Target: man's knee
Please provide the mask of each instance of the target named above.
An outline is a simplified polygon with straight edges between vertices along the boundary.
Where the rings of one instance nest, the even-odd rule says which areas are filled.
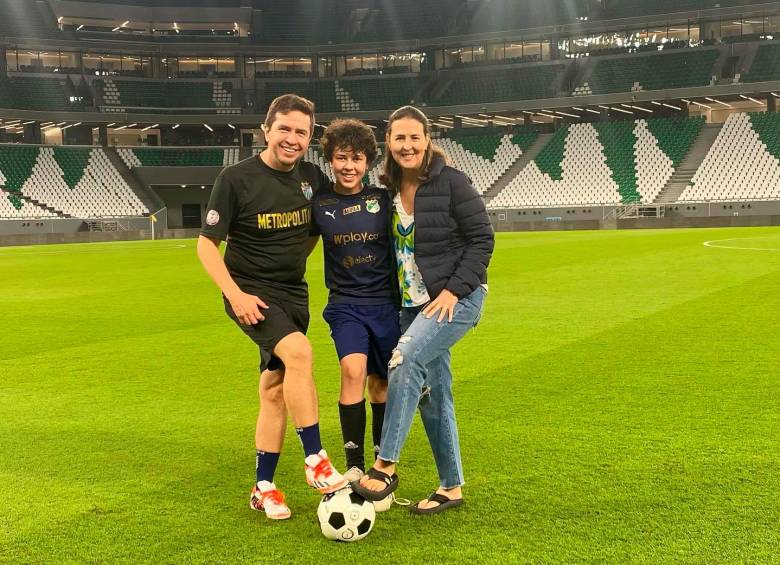
[[[313,362],[313,353],[311,345],[307,338],[303,334],[297,333],[289,335],[282,339],[274,350],[274,354],[280,358],[286,369],[301,370],[310,370]]]

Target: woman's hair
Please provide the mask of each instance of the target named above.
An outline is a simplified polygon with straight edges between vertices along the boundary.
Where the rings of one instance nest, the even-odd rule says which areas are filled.
[[[430,139],[431,126],[427,117],[419,108],[409,105],[396,109],[389,117],[387,127],[387,137],[388,141],[384,159],[384,171],[380,178],[380,182],[393,190],[399,190],[402,176],[401,167],[394,160],[389,149],[389,140],[393,124],[397,119],[409,118],[422,123],[425,136]],[[439,147],[430,141],[424,155],[419,180],[426,181],[434,158],[438,156],[448,161],[446,153]]]
[[[377,142],[372,129],[363,122],[356,119],[337,119],[329,124],[320,140],[326,160],[331,161],[335,152],[340,149],[350,149],[354,153],[364,153],[369,167],[376,158],[378,151]]]

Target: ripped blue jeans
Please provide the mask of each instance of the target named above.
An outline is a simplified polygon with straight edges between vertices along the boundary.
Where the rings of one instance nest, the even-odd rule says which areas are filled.
[[[427,319],[421,312],[423,307],[402,308],[400,320],[402,335],[389,363],[387,400],[379,458],[393,462],[399,461],[400,452],[407,438],[418,406],[438,471],[441,487],[454,488],[464,483],[453,397],[450,348],[478,323],[487,291],[481,285],[469,295],[459,300],[455,307],[452,321],[437,322],[437,315]]]

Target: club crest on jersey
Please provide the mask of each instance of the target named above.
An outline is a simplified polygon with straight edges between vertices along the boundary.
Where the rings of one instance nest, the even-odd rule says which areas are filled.
[[[216,225],[219,221],[220,216],[216,210],[212,209],[208,213],[206,217],[206,223],[208,226],[212,226]]]
[[[309,182],[305,181],[301,181],[301,189],[304,196],[310,201],[313,195],[313,190]]]
[[[365,201],[366,209],[369,213],[375,214],[380,211],[380,205],[377,199],[369,199]]]

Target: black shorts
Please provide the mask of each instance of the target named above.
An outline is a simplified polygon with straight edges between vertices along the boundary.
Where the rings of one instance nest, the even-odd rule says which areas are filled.
[[[262,300],[268,305],[268,309],[260,309],[266,319],[250,326],[241,324],[227,299],[223,297],[226,313],[259,348],[260,358],[260,371],[267,370],[276,370],[284,367],[280,359],[273,354],[274,347],[286,336],[296,332],[306,334],[310,319],[308,305],[285,302],[266,298]]]

